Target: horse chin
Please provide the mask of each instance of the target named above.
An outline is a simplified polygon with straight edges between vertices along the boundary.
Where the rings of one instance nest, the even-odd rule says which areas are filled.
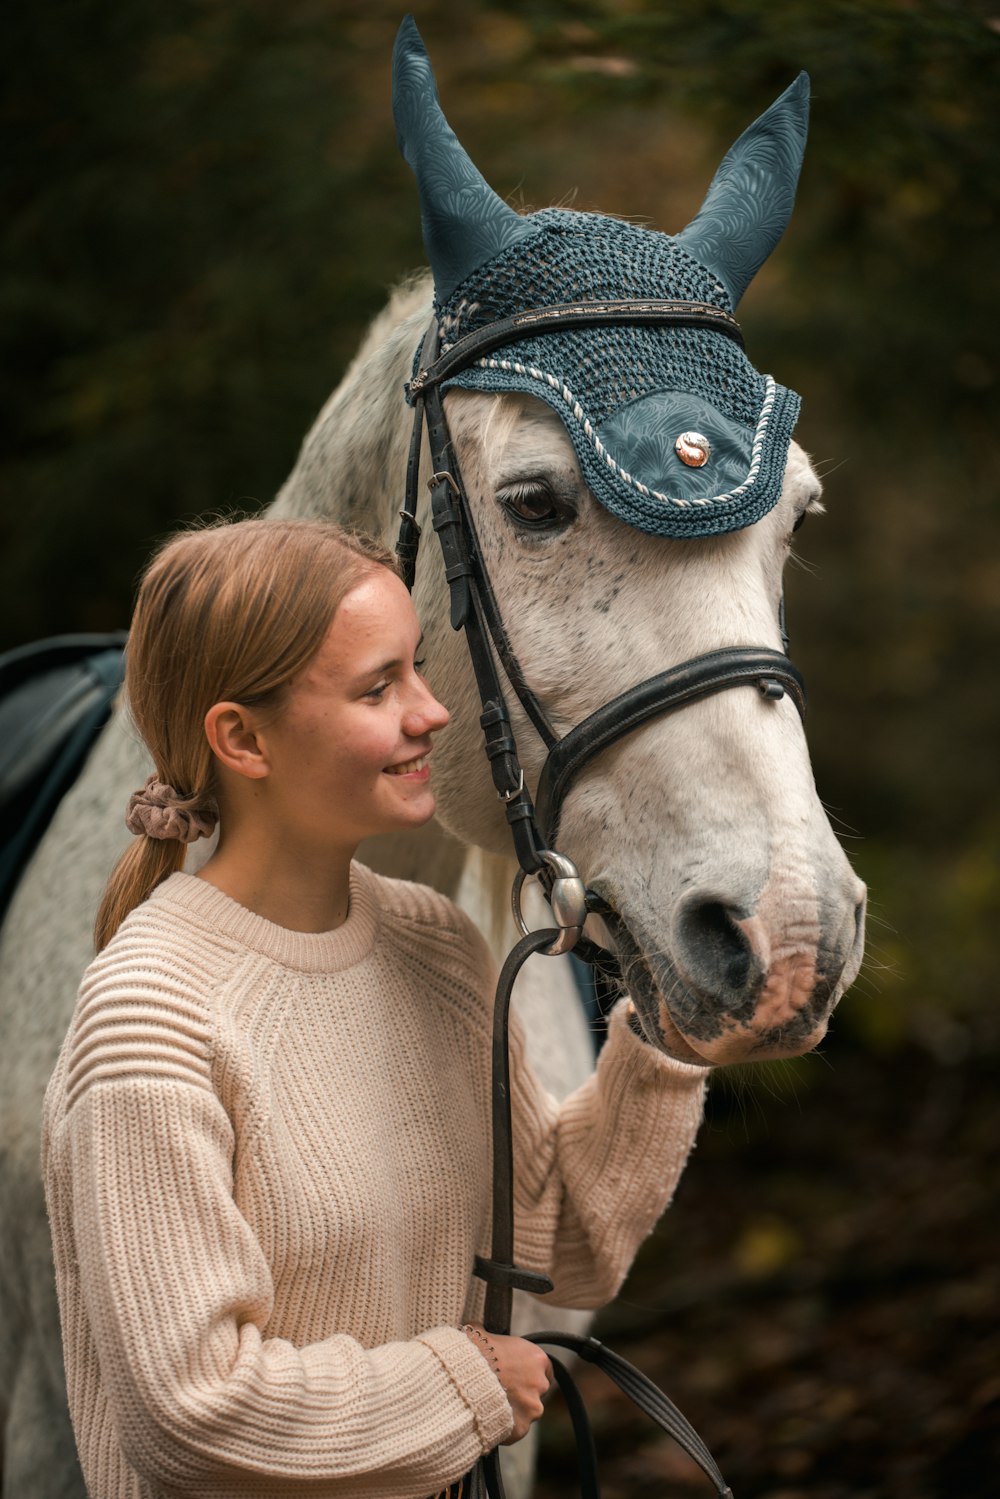
[[[696,1066],[708,1067],[795,1057],[814,1049],[826,1034],[830,1014],[833,1008],[828,992],[817,992],[792,1023],[766,1029],[751,1029],[724,1015],[701,1025],[702,1034],[693,1037],[678,1024],[674,1009],[704,1014],[704,999],[692,993],[668,958],[660,952],[652,956],[641,946],[626,921],[615,911],[601,914],[616,952],[626,986],[647,1040],[672,1058]]]

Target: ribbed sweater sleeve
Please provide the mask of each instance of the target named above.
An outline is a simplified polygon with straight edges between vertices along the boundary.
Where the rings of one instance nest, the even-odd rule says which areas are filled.
[[[562,1306],[597,1309],[615,1297],[643,1240],[648,1236],[674,1194],[702,1121],[706,1071],[671,1059],[649,1046],[628,1027],[623,1001],[613,1011],[607,1040],[592,1077],[559,1105],[538,1084],[525,1057],[523,1039],[515,1020],[511,1033],[512,1105],[515,1159],[515,1218],[517,1258],[528,1268],[547,1270],[554,1283],[551,1301]]]
[[[612,1012],[608,1038],[593,1076],[559,1105],[539,1084],[527,1058],[523,1033],[514,1013],[510,1025],[511,1103],[514,1154],[516,1255],[520,1264],[550,1274],[555,1286],[550,1299],[559,1306],[596,1309],[614,1298],[639,1248],[671,1200],[693,1146],[703,1115],[707,1070],[676,1061],[651,1047],[628,1027],[624,1000]],[[469,922],[464,936],[482,970],[489,974],[491,959],[480,932]]]
[[[173,972],[148,971],[137,988],[133,953],[128,986],[103,973],[93,995],[83,992],[65,1074],[66,1108],[46,1146],[46,1174],[61,1172],[72,1185],[72,1221],[53,1213],[57,1263],[71,1259],[84,1299],[75,1314],[86,1318],[121,1451],[135,1472],[157,1489],[203,1495],[369,1495],[395,1499],[430,1493],[468,1469],[479,1455],[508,1434],[511,1420],[508,1404],[486,1361],[456,1327],[434,1327],[414,1338],[367,1349],[349,1336],[332,1336],[302,1347],[264,1333],[274,1301],[270,1272],[259,1244],[233,1198],[235,1130],[211,1083],[212,1032],[208,1016]]]

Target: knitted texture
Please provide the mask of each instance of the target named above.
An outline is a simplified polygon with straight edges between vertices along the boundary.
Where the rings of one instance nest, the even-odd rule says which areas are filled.
[[[735,342],[715,330],[621,326],[550,331],[503,346],[449,380],[446,385],[487,392],[522,392],[546,401],[564,423],[594,497],[620,519],[650,534],[683,537],[725,532],[751,525],[777,503],[800,398],[757,372]],[[534,231],[479,267],[437,309],[445,349],[476,328],[526,309],[591,300],[665,298],[706,302],[732,313],[731,300],[721,281],[670,236],[603,216],[551,209],[528,216]],[[708,436],[713,453],[704,468],[684,466],[673,445],[682,432],[693,429]]]
[[[509,1433],[512,1417],[502,1386],[460,1326],[482,1317],[482,1285],[471,1276],[473,1255],[489,1251],[491,962],[478,931],[452,905],[428,889],[379,878],[355,864],[348,920],[333,933],[296,934],[257,917],[194,875],[174,874],[131,914],[90,968],[44,1104],[43,1165],[54,1247],[71,1411],[90,1499],[147,1499],[178,1492],[233,1499],[250,1495],[404,1498],[435,1493]],[[619,1009],[595,1076],[559,1108],[533,1081],[516,1025],[512,1034],[518,1251],[525,1264],[553,1275],[557,1304],[597,1305],[613,1294],[679,1178],[702,1114],[703,1074],[657,1054],[630,1032]]]

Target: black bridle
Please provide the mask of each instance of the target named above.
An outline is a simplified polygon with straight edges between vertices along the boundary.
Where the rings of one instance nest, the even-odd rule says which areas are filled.
[[[801,675],[785,654],[768,648],[732,647],[703,654],[626,690],[560,738],[551,725],[512,648],[480,548],[473,515],[446,421],[441,388],[444,382],[496,348],[520,338],[550,331],[624,323],[713,329],[743,345],[739,326],[729,314],[709,304],[662,299],[583,302],[528,310],[475,330],[441,351],[436,322],[425,336],[418,372],[408,387],[415,410],[397,552],[405,583],[412,590],[420,533],[416,515],[422,430],[426,422],[432,469],[430,484],[433,526],[439,537],[450,594],[452,628],[464,631],[481,703],[481,724],[495,789],[504,806],[518,862],[525,875],[539,875],[549,891],[562,804],[572,782],[592,757],[646,722],[725,689],[750,685],[771,701],[789,694],[801,715],[805,713],[805,689]],[[534,803],[524,780],[497,663],[547,749]],[[591,896],[589,909],[600,909],[599,898]]]
[[[433,526],[442,548],[453,629],[464,631],[481,705],[480,721],[495,789],[504,806],[520,870],[514,889],[514,915],[525,935],[508,956],[501,973],[494,1012],[493,1069],[494,1196],[492,1257],[476,1259],[476,1272],[487,1284],[484,1324],[492,1332],[509,1332],[513,1289],[543,1293],[553,1288],[546,1276],[518,1268],[513,1261],[513,1172],[507,1042],[508,1009],[516,972],[534,951],[554,955],[572,949],[593,965],[607,995],[621,974],[614,954],[581,936],[587,913],[610,910],[600,896],[588,890],[572,862],[555,849],[564,799],[576,776],[595,755],[651,720],[726,689],[750,685],[771,702],[789,695],[803,717],[806,699],[803,679],[786,654],[767,648],[731,647],[702,654],[640,683],[600,707],[562,737],[557,735],[512,649],[486,566],[444,411],[441,385],[492,350],[518,339],[550,331],[621,324],[710,328],[743,344],[739,326],[729,314],[709,304],[663,299],[571,303],[531,309],[477,329],[442,350],[436,320],[425,335],[417,373],[408,388],[415,412],[396,550],[404,582],[412,591],[420,536],[416,516],[422,431],[426,423],[432,470],[429,485]],[[600,1367],[686,1449],[724,1496],[730,1492],[707,1448],[677,1409],[644,1376],[593,1339],[546,1332],[533,1340],[570,1349]],[[525,783],[497,663],[547,750],[534,802]],[[584,1499],[596,1499],[598,1492],[592,1445],[580,1397],[567,1370],[553,1357],[553,1367],[569,1407],[577,1437]],[[520,915],[519,888],[527,875],[538,875],[553,909],[557,927],[529,934]],[[504,1499],[495,1451],[483,1460],[483,1477],[491,1499]]]

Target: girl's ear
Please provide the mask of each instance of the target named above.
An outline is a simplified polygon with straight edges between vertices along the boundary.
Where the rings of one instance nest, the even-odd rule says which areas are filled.
[[[220,702],[212,706],[205,715],[204,726],[210,748],[220,763],[229,770],[248,779],[262,779],[269,775],[271,767],[259,725],[252,710],[233,702]]]

